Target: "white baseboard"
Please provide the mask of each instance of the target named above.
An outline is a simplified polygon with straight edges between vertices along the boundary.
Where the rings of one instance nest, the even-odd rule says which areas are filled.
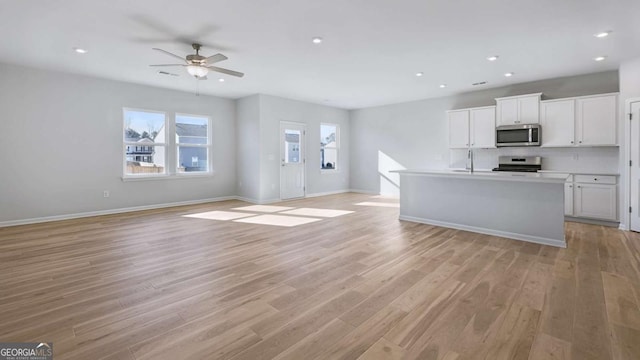
[[[261,200],[237,196],[227,196],[222,197],[167,203],[158,204],[112,209],[51,216],[6,221],[0,222],[0,228],[5,227],[40,223],[81,218],[130,212],[163,208],[198,204],[231,200],[238,200],[254,204],[270,204],[284,201],[280,199],[271,199]],[[319,193],[307,194],[306,197],[315,197],[331,195],[343,193],[353,192],[379,195],[374,192],[359,190],[347,189],[336,191]]]
[[[149,205],[103,210],[69,214],[42,217],[8,221],[0,222],[0,227],[5,227],[31,224],[72,219],[106,215],[139,211],[171,207],[200,204],[204,203],[226,201],[240,199],[235,196],[226,196],[224,197],[220,197],[204,199],[167,203]]]
[[[362,194],[377,195],[382,195],[378,192],[369,190],[357,189],[350,189],[346,192],[360,193]]]
[[[250,203],[255,204],[261,205],[274,203],[282,201],[283,200],[278,199],[274,199],[260,200],[252,198],[249,198],[238,196],[233,197],[238,200]]]
[[[235,199],[238,200],[254,204],[259,204],[259,200],[251,198],[242,197],[240,196],[236,196]]]
[[[331,191],[327,192],[316,193],[306,194],[307,199],[308,198],[324,196],[340,194],[350,192],[352,191],[348,189],[344,189],[344,190]]]
[[[545,245],[548,245],[557,247],[566,248],[566,242],[555,239],[552,239],[522,234],[502,231],[453,223],[420,218],[404,215],[400,215],[398,219],[402,220],[449,228],[485,234],[495,236],[519,240]]]
[[[575,217],[569,216],[565,216],[565,221],[577,222],[582,223],[588,224],[605,226],[618,228],[623,225],[621,223],[610,221],[594,219],[586,218]],[[620,229],[623,230],[625,229]]]

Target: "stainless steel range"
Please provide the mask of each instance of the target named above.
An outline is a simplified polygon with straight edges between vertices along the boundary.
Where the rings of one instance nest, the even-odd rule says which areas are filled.
[[[499,156],[499,162],[498,167],[494,168],[493,171],[501,171],[524,172],[536,172],[541,169],[541,157],[537,156]]]

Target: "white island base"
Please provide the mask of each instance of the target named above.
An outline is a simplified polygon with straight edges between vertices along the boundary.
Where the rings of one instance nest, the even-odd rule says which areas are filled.
[[[400,219],[410,221],[480,233],[559,247],[566,247],[564,228],[564,183],[568,174],[479,173],[470,173],[446,171],[403,170],[397,171],[400,175]]]

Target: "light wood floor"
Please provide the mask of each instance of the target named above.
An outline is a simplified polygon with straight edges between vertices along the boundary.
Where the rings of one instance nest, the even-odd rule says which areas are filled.
[[[0,229],[0,341],[53,341],[55,359],[404,359],[640,359],[640,236],[600,226],[567,223],[567,250],[397,220],[398,208],[353,205],[360,202],[393,202],[361,194],[346,194],[283,203],[288,206],[351,210],[355,213],[291,228],[189,218],[182,215],[249,205],[238,201],[232,201]]]

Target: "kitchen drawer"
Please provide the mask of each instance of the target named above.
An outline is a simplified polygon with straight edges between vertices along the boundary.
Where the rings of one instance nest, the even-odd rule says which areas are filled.
[[[614,176],[610,176],[604,175],[606,176],[596,175],[574,175],[574,181],[578,183],[582,183],[605,184],[616,184],[616,177]]]

